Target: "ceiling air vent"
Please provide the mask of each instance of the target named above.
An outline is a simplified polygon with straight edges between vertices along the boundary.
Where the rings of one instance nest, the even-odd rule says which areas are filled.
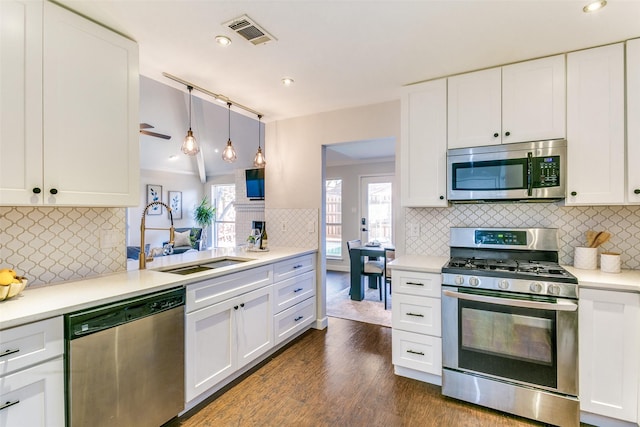
[[[223,24],[243,37],[255,45],[263,44],[276,39],[246,15],[245,15]]]

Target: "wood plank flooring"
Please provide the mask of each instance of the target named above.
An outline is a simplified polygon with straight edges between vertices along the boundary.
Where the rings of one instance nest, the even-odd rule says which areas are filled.
[[[497,427],[538,426],[542,424],[441,396],[439,387],[394,375],[391,359],[391,329],[360,322],[329,317],[329,327],[325,330],[310,330],[288,347],[223,393],[219,394],[183,416],[168,423],[166,427],[287,426],[305,427],[340,426],[432,426]]]

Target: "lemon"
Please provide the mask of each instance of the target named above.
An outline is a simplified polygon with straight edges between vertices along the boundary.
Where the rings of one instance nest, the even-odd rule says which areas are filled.
[[[3,271],[1,272],[0,273],[0,285],[8,285],[14,282],[15,278],[13,274],[11,272],[7,271]]]
[[[8,272],[11,273],[14,278],[15,276],[16,278],[17,274],[14,270],[5,268],[6,269],[0,269],[0,273]]]

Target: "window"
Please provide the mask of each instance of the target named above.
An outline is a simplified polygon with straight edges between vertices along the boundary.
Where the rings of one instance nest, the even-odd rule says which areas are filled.
[[[235,237],[236,233],[235,228],[235,211],[234,204],[236,195],[235,184],[229,184],[227,185],[216,185],[212,187],[212,194],[213,206],[216,210],[213,228],[213,233],[214,247],[236,247]]]
[[[342,206],[341,202],[342,194],[342,179],[332,179],[326,181],[326,234],[325,238],[326,242],[326,257],[342,257]]]

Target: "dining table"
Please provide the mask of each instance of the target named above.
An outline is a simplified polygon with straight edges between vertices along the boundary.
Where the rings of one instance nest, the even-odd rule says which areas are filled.
[[[350,248],[350,299],[356,301],[360,301],[364,299],[365,289],[365,276],[361,274],[362,270],[362,265],[365,261],[365,257],[380,257],[385,258],[385,251],[390,250],[395,251],[395,247],[391,243],[383,244],[367,244]],[[383,276],[383,280],[385,280],[384,275]]]

